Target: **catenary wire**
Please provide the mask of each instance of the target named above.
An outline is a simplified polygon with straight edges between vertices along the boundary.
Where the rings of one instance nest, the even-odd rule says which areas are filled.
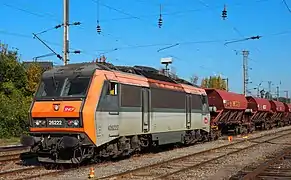
[[[289,12],[291,13],[291,10],[288,5],[286,1],[284,0],[282,0],[282,1]]]
[[[0,2],[3,5],[9,8],[24,12],[28,14],[36,16],[42,18],[51,18],[49,19],[53,20],[57,22],[61,22],[58,19],[54,18],[55,17],[51,14],[47,13],[42,14],[33,12],[29,10],[22,8],[20,8],[14,5],[8,4],[4,2]]]
[[[182,14],[186,14],[190,13],[197,12],[205,10],[204,8],[197,8],[195,9],[191,9],[178,11],[170,12],[163,12],[163,16],[170,16]],[[137,17],[121,17],[119,18],[103,19],[101,19],[103,22],[110,21],[127,20],[130,19],[134,19]],[[137,16],[140,18],[153,17],[158,17],[159,14],[158,13],[156,14],[141,15]],[[241,3],[234,3],[236,4],[232,4],[232,6],[242,6],[245,4]],[[221,6],[215,6],[211,8],[214,9],[221,9]],[[263,2],[268,1],[270,0],[258,0],[254,2]]]

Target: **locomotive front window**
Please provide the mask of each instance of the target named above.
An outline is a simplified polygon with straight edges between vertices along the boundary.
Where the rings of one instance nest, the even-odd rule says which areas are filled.
[[[66,98],[73,97],[84,97],[86,94],[90,81],[90,77],[81,77],[77,76],[75,77],[71,77],[67,78],[63,77],[55,77],[45,78],[41,81],[40,85],[36,94],[36,98],[39,99],[45,99],[49,98],[49,99],[53,98],[56,99],[62,97]]]
[[[60,96],[64,81],[64,79],[57,79],[53,77],[49,78],[42,79],[42,80],[39,87],[37,92],[36,95],[37,98],[46,97],[56,97]]]
[[[64,92],[63,90],[62,96],[73,97],[81,97],[85,96],[90,82],[90,77],[74,77],[76,78],[67,79],[65,83]]]

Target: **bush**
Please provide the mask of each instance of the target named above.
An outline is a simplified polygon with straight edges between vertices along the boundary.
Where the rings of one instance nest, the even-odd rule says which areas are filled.
[[[27,132],[29,123],[28,120],[28,113],[31,101],[37,85],[40,78],[38,77],[41,75],[40,66],[34,65],[26,70],[22,64],[18,61],[17,52],[7,52],[2,50],[0,53],[0,117],[0,138],[18,137],[22,134]]]
[[[0,130],[1,128],[0,134],[0,138],[17,137],[18,137],[26,131],[28,126],[28,110],[31,102],[29,98],[23,96],[22,92],[14,89],[9,96],[6,95],[2,92],[0,92]]]

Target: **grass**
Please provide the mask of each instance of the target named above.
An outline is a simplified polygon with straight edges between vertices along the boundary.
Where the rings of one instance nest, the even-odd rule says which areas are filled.
[[[0,139],[0,146],[15,145],[20,143],[20,138],[18,137],[10,137],[12,138],[4,139]]]

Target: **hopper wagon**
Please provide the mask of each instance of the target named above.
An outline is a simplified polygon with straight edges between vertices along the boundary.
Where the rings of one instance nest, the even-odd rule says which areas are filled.
[[[285,107],[285,114],[283,120],[283,125],[286,126],[284,125],[289,125],[291,121],[291,104],[284,103]]]
[[[237,134],[242,133],[250,129],[250,123],[249,119],[244,119],[244,114],[247,109],[248,104],[246,99],[244,95],[217,89],[207,88],[206,91],[208,97],[208,101],[210,109],[211,121],[211,127],[214,132],[225,134],[231,132],[233,132]]]
[[[246,118],[249,117],[251,121],[255,128],[256,129],[260,129],[260,130],[264,129],[265,125],[265,119],[266,121],[269,117],[271,112],[271,104],[269,100],[267,99],[255,97],[250,96],[246,97],[246,98],[248,102],[248,109],[252,110],[247,112],[249,113],[246,113]]]
[[[274,100],[270,100],[271,108],[271,115],[269,119],[267,119],[266,124],[267,127],[265,128],[268,129],[273,128],[275,126],[281,126],[283,118],[284,118],[285,112],[285,106],[283,102],[276,101]]]

